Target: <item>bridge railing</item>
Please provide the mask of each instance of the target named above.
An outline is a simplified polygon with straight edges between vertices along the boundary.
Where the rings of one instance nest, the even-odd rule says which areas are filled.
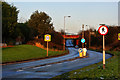
[[[63,35],[64,38],[69,38],[74,39],[75,38],[79,38],[79,35]]]

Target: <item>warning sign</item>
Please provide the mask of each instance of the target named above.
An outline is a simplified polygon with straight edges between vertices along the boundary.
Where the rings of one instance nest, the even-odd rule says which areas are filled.
[[[45,35],[44,36],[44,41],[51,41],[51,35],[47,34]]]

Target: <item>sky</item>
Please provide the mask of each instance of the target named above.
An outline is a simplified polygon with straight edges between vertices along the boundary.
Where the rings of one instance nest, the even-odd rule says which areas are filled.
[[[118,2],[9,2],[9,4],[12,4],[17,7],[19,11],[18,18],[18,22],[23,22],[31,18],[30,17],[37,9],[40,12],[44,12],[48,14],[52,19],[52,22],[54,27],[56,31],[61,31],[59,30],[64,29],[64,16],[71,16],[70,18],[68,17],[65,18],[65,31],[71,33],[75,33],[79,32],[82,28],[82,24],[87,25],[89,26],[85,26],[85,29],[93,28],[97,29],[99,26],[99,24],[116,25],[118,25]]]

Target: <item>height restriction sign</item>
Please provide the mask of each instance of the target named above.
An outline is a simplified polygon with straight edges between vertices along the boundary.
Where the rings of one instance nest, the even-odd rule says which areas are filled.
[[[48,49],[49,45],[48,47],[48,42],[51,41],[51,35],[47,34],[45,35],[44,36],[44,41],[47,41],[47,57],[48,55]]]
[[[106,35],[108,32],[108,30],[107,26],[100,26],[98,30],[98,32],[102,35]]]
[[[51,41],[51,35],[47,34],[43,37],[45,37],[44,40],[45,41]]]

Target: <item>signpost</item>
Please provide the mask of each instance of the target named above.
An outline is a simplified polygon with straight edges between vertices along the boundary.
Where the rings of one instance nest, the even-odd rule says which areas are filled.
[[[48,42],[51,41],[51,35],[47,34],[45,35],[44,36],[44,41],[47,41],[47,57],[48,55]]]
[[[103,69],[105,69],[105,43],[104,34],[105,36],[108,32],[108,30],[107,26],[103,26],[105,25],[99,27],[98,31],[102,36],[103,34]]]
[[[118,40],[120,40],[120,33],[118,33]]]

